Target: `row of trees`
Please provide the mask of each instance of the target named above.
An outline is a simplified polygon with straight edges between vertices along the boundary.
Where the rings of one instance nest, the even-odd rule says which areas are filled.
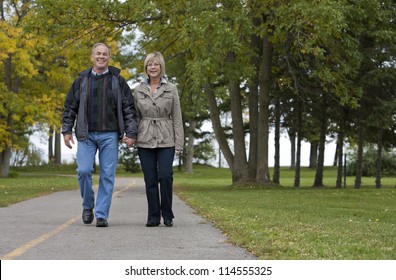
[[[255,182],[262,184],[280,183],[280,152],[279,137],[282,130],[287,131],[295,149],[295,187],[300,186],[301,141],[311,142],[312,165],[316,165],[316,174],[313,185],[318,187],[323,185],[324,150],[327,137],[337,138],[339,171],[336,186],[341,187],[344,147],[345,143],[359,146],[355,187],[361,186],[361,160],[365,143],[376,143],[378,148],[377,175],[376,186],[380,187],[382,149],[395,147],[396,84],[395,49],[396,27],[395,23],[396,9],[393,0],[324,0],[320,1],[256,0],[197,1],[143,0],[127,1],[85,0],[33,1],[2,1],[2,27],[6,26],[0,35],[15,39],[14,45],[0,41],[2,67],[0,77],[10,77],[11,84],[2,78],[0,86],[7,91],[0,104],[1,165],[3,171],[9,151],[22,145],[16,140],[27,133],[34,123],[40,122],[51,128],[59,127],[59,117],[65,92],[78,71],[89,65],[87,53],[93,42],[102,41],[112,44],[114,50],[120,50],[114,57],[115,62],[130,70],[133,80],[141,70],[145,53],[160,50],[166,58],[169,77],[178,83],[182,103],[186,134],[186,169],[191,172],[194,143],[203,121],[209,118],[212,123],[216,139],[232,172],[233,183]],[[268,165],[268,148],[275,148],[275,171],[271,177]],[[275,130],[275,147],[268,147],[268,135],[271,128]],[[232,120],[230,126],[223,126],[220,116],[230,113]],[[18,127],[18,118],[25,126]],[[27,62],[20,59],[22,53]]]

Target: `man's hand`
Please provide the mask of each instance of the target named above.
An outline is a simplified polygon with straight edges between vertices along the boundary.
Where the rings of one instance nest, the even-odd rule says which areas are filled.
[[[72,134],[65,134],[64,137],[64,142],[67,147],[71,149],[72,149],[73,145],[72,147],[72,143],[74,146],[74,140]]]
[[[135,144],[136,140],[136,139],[125,136],[123,138],[123,143],[127,144],[127,145],[129,148],[133,146]]]

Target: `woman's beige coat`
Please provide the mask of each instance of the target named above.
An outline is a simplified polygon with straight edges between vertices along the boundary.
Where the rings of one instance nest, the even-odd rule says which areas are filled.
[[[135,106],[137,111],[138,131],[136,145],[137,147],[146,148],[150,148],[175,147],[176,150],[183,150],[184,136],[180,103],[176,85],[170,82],[162,83],[153,96],[150,95],[150,91],[146,83],[142,81],[135,89],[134,92]]]

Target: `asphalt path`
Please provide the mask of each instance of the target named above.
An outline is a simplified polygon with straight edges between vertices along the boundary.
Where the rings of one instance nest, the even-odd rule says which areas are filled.
[[[95,222],[89,225],[84,225],[81,219],[81,198],[78,190],[58,192],[19,203],[0,209],[1,224],[0,231],[0,259],[31,260],[255,260],[255,256],[246,251],[227,242],[226,236],[207,221],[195,213],[193,209],[187,205],[174,194],[173,207],[175,216],[173,228],[162,225],[152,228],[146,227],[147,206],[143,178],[121,178],[117,177],[115,187],[109,219],[109,228],[97,228]]]

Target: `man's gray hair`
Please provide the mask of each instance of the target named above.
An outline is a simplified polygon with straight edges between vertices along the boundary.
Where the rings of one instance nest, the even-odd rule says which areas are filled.
[[[103,46],[107,48],[109,53],[109,57],[110,55],[110,48],[104,43],[102,43],[98,42],[100,43],[96,43],[93,45],[92,52],[90,53],[94,54],[94,52],[96,48],[96,47],[101,46]]]

